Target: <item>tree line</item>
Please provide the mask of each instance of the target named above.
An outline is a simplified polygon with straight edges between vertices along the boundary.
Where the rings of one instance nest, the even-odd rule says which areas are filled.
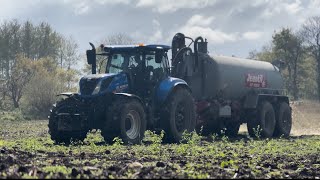
[[[302,99],[316,99],[320,101],[320,16],[315,16],[307,19],[299,29],[294,31],[290,28],[283,28],[279,31],[273,34],[271,43],[264,46],[261,51],[254,50],[250,52],[248,58],[276,63],[280,68],[285,84],[285,88],[291,98],[295,100]]]
[[[79,61],[84,59],[78,51],[78,45],[72,37],[67,37],[54,30],[48,23],[44,22],[37,24],[27,21],[22,23],[16,20],[12,20],[0,23],[0,111],[10,111],[14,109],[19,109],[25,114],[32,117],[43,118],[47,116],[52,105],[57,99],[56,95],[62,92],[69,91],[77,91],[79,77],[80,73],[90,73],[90,66],[86,65],[82,70],[77,69],[76,65]],[[289,28],[283,28],[279,31],[274,33],[271,42],[263,47],[261,51],[254,50],[250,52],[248,58],[252,59],[277,63],[284,78],[285,88],[293,99],[297,100],[301,98],[314,99],[320,99],[320,17],[312,17],[307,19],[300,29],[295,31]],[[125,34],[118,33],[107,37],[96,44],[102,43],[107,44],[131,44],[135,41]],[[98,72],[103,73],[103,68],[106,62],[102,57],[98,61]]]
[[[66,37],[54,30],[48,23],[44,22],[37,24],[28,21],[21,23],[18,20],[4,21],[0,26],[0,109],[8,111],[17,108],[21,109],[29,114],[41,117],[45,117],[55,98],[55,95],[63,91],[74,90],[76,87],[77,75],[79,71],[75,70],[74,66],[79,58],[78,50],[78,45],[72,37]]]

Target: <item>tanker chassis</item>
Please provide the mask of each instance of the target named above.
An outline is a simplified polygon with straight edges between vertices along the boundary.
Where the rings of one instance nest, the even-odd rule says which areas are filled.
[[[283,81],[278,68],[271,63],[253,60],[221,56],[209,56],[207,49],[207,41],[200,37],[194,40],[178,32],[173,38],[171,47],[164,45],[147,45],[107,46],[101,45],[98,50],[91,42],[92,50],[87,50],[87,62],[92,65],[92,75],[82,77],[80,81],[80,93],[61,93],[65,98],[55,104],[49,116],[49,132],[53,140],[58,143],[68,143],[72,140],[83,140],[90,129],[100,129],[106,142],[112,142],[113,138],[120,137],[126,144],[135,144],[140,143],[146,130],[164,130],[166,142],[180,142],[183,132],[196,130],[204,135],[223,132],[229,136],[237,135],[241,124],[246,123],[250,136],[258,135],[265,138],[284,136],[289,136],[292,124],[291,109],[289,105],[289,98],[284,94]],[[105,74],[96,74],[96,55],[107,59]],[[168,59],[167,53],[171,48],[172,54],[171,64]],[[192,40],[190,44],[186,47],[186,39]]]

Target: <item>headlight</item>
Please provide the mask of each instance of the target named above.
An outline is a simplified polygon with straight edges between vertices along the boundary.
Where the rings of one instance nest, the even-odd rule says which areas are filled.
[[[99,93],[101,88],[102,80],[100,80],[98,84],[96,86],[93,92],[92,91],[92,95],[95,95]]]

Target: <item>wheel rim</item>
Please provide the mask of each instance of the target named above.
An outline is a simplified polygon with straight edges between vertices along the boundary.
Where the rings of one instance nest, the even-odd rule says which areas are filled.
[[[125,128],[127,137],[131,139],[135,139],[139,136],[140,132],[140,128],[141,122],[140,116],[138,112],[134,110],[131,110],[127,115],[125,121]]]
[[[175,125],[178,131],[178,132],[182,132],[185,128],[185,120],[186,122],[185,113],[185,108],[183,104],[181,103],[180,102],[177,106],[175,114]]]

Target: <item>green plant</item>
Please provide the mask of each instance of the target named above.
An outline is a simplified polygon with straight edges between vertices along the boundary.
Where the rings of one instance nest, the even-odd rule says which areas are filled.
[[[254,133],[256,138],[259,139],[261,138],[261,134],[262,128],[261,130],[260,125],[258,125],[257,128],[253,128]]]
[[[114,143],[113,144],[114,147],[118,147],[123,145],[124,144],[123,140],[119,137],[115,137],[113,140]]]

